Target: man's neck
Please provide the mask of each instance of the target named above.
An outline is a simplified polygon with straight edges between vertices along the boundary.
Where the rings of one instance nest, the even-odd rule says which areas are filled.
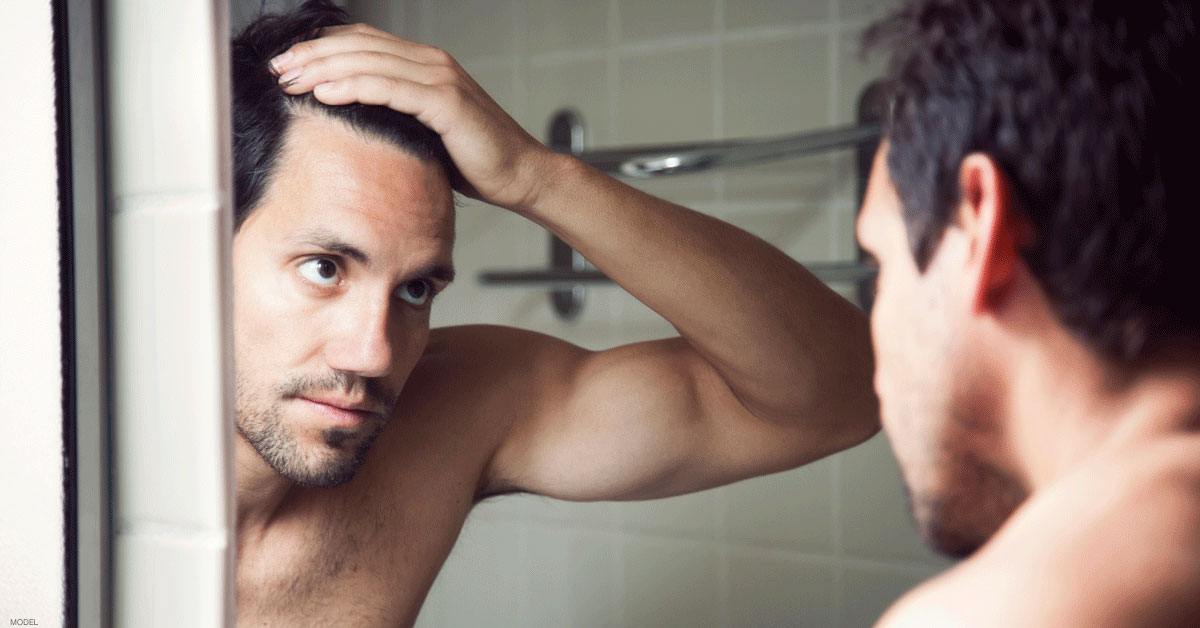
[[[242,435],[238,434],[234,438],[237,513],[236,528],[239,545],[246,539],[253,539],[261,536],[283,504],[288,494],[295,484],[275,471]]]
[[[1008,397],[1011,442],[1024,468],[1025,480],[1035,491],[1062,476],[1083,460],[1100,451],[1134,447],[1195,428],[1200,406],[1200,366],[1189,352],[1173,352],[1142,361],[1137,367],[1121,369],[1104,363],[1074,339],[1063,333],[1051,335],[1043,342],[1014,353],[1010,362],[1012,382]]]

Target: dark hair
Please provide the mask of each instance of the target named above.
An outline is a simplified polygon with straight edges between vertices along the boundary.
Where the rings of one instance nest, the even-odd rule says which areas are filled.
[[[451,182],[457,177],[457,172],[439,136],[412,116],[383,106],[356,104],[332,106],[320,102],[309,93],[297,96],[283,92],[268,65],[269,60],[299,42],[315,38],[320,28],[347,24],[347,14],[327,0],[308,0],[289,13],[262,15],[249,24],[232,40],[231,51],[235,229],[241,225],[260,200],[271,179],[286,130],[291,119],[302,110],[313,111],[344,122],[360,132],[391,143],[418,158],[441,164]]]
[[[926,269],[959,200],[958,171],[963,158],[974,151],[988,154],[1008,178],[1016,203],[1035,231],[1035,241],[1021,252],[1025,262],[1044,289],[1064,326],[1105,357],[1128,363],[1173,340],[1200,336],[1200,299],[1192,294],[1200,223],[1190,180],[1196,180],[1194,151],[1200,146],[1196,94],[1197,33],[1192,0],[1150,0],[1134,3],[1117,0],[913,0],[868,30],[863,40],[868,49],[884,44],[893,50],[887,79],[893,92],[893,107],[884,129],[890,144],[888,167],[902,202],[909,243],[919,268]]]

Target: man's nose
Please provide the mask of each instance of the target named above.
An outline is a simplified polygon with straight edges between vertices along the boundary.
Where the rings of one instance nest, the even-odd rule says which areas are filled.
[[[354,373],[364,377],[373,378],[386,376],[391,370],[394,348],[389,326],[390,300],[365,304],[360,304],[347,313],[327,346],[326,357],[330,367],[339,371]]]

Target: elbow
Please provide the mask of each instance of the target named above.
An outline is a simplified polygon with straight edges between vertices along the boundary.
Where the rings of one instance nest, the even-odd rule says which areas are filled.
[[[846,447],[857,445],[871,438],[881,431],[881,416],[880,403],[874,387],[874,379],[875,365],[873,349],[868,331],[861,335],[853,353],[854,358],[848,362],[848,367],[843,375],[845,400],[843,404],[846,412],[841,421],[849,424],[846,430],[850,439]]]
[[[840,416],[831,419],[841,426],[840,431],[845,434],[846,441],[843,448],[852,447],[872,438],[881,431],[880,404],[873,385],[874,362],[872,353],[868,348],[853,374],[847,376],[846,381],[853,384],[845,389],[846,398],[842,404],[837,404],[842,408],[839,412]]]
[[[842,449],[853,447],[866,441],[878,434],[881,430],[878,401],[873,393],[871,393],[869,403],[859,411],[851,413],[854,415],[847,418],[851,424],[847,431],[848,441]]]
[[[880,432],[881,426],[878,401],[874,393],[870,388],[852,392],[850,397],[828,405],[821,411],[823,438],[828,447],[826,455],[854,447],[870,439]]]
[[[864,358],[851,368],[844,371],[836,381],[826,381],[808,397],[815,403],[815,407],[810,407],[810,416],[821,417],[821,426],[831,449],[826,453],[832,453],[856,446],[872,438],[881,431],[880,404],[874,389],[872,379],[874,365],[869,351]]]

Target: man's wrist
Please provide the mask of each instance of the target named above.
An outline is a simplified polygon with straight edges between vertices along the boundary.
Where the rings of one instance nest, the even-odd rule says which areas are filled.
[[[564,190],[574,190],[578,193],[578,186],[587,166],[573,156],[550,151],[546,151],[530,168],[526,176],[532,181],[531,192],[523,202],[511,208],[514,212],[535,220],[540,216],[553,212],[555,208],[564,205]]]

